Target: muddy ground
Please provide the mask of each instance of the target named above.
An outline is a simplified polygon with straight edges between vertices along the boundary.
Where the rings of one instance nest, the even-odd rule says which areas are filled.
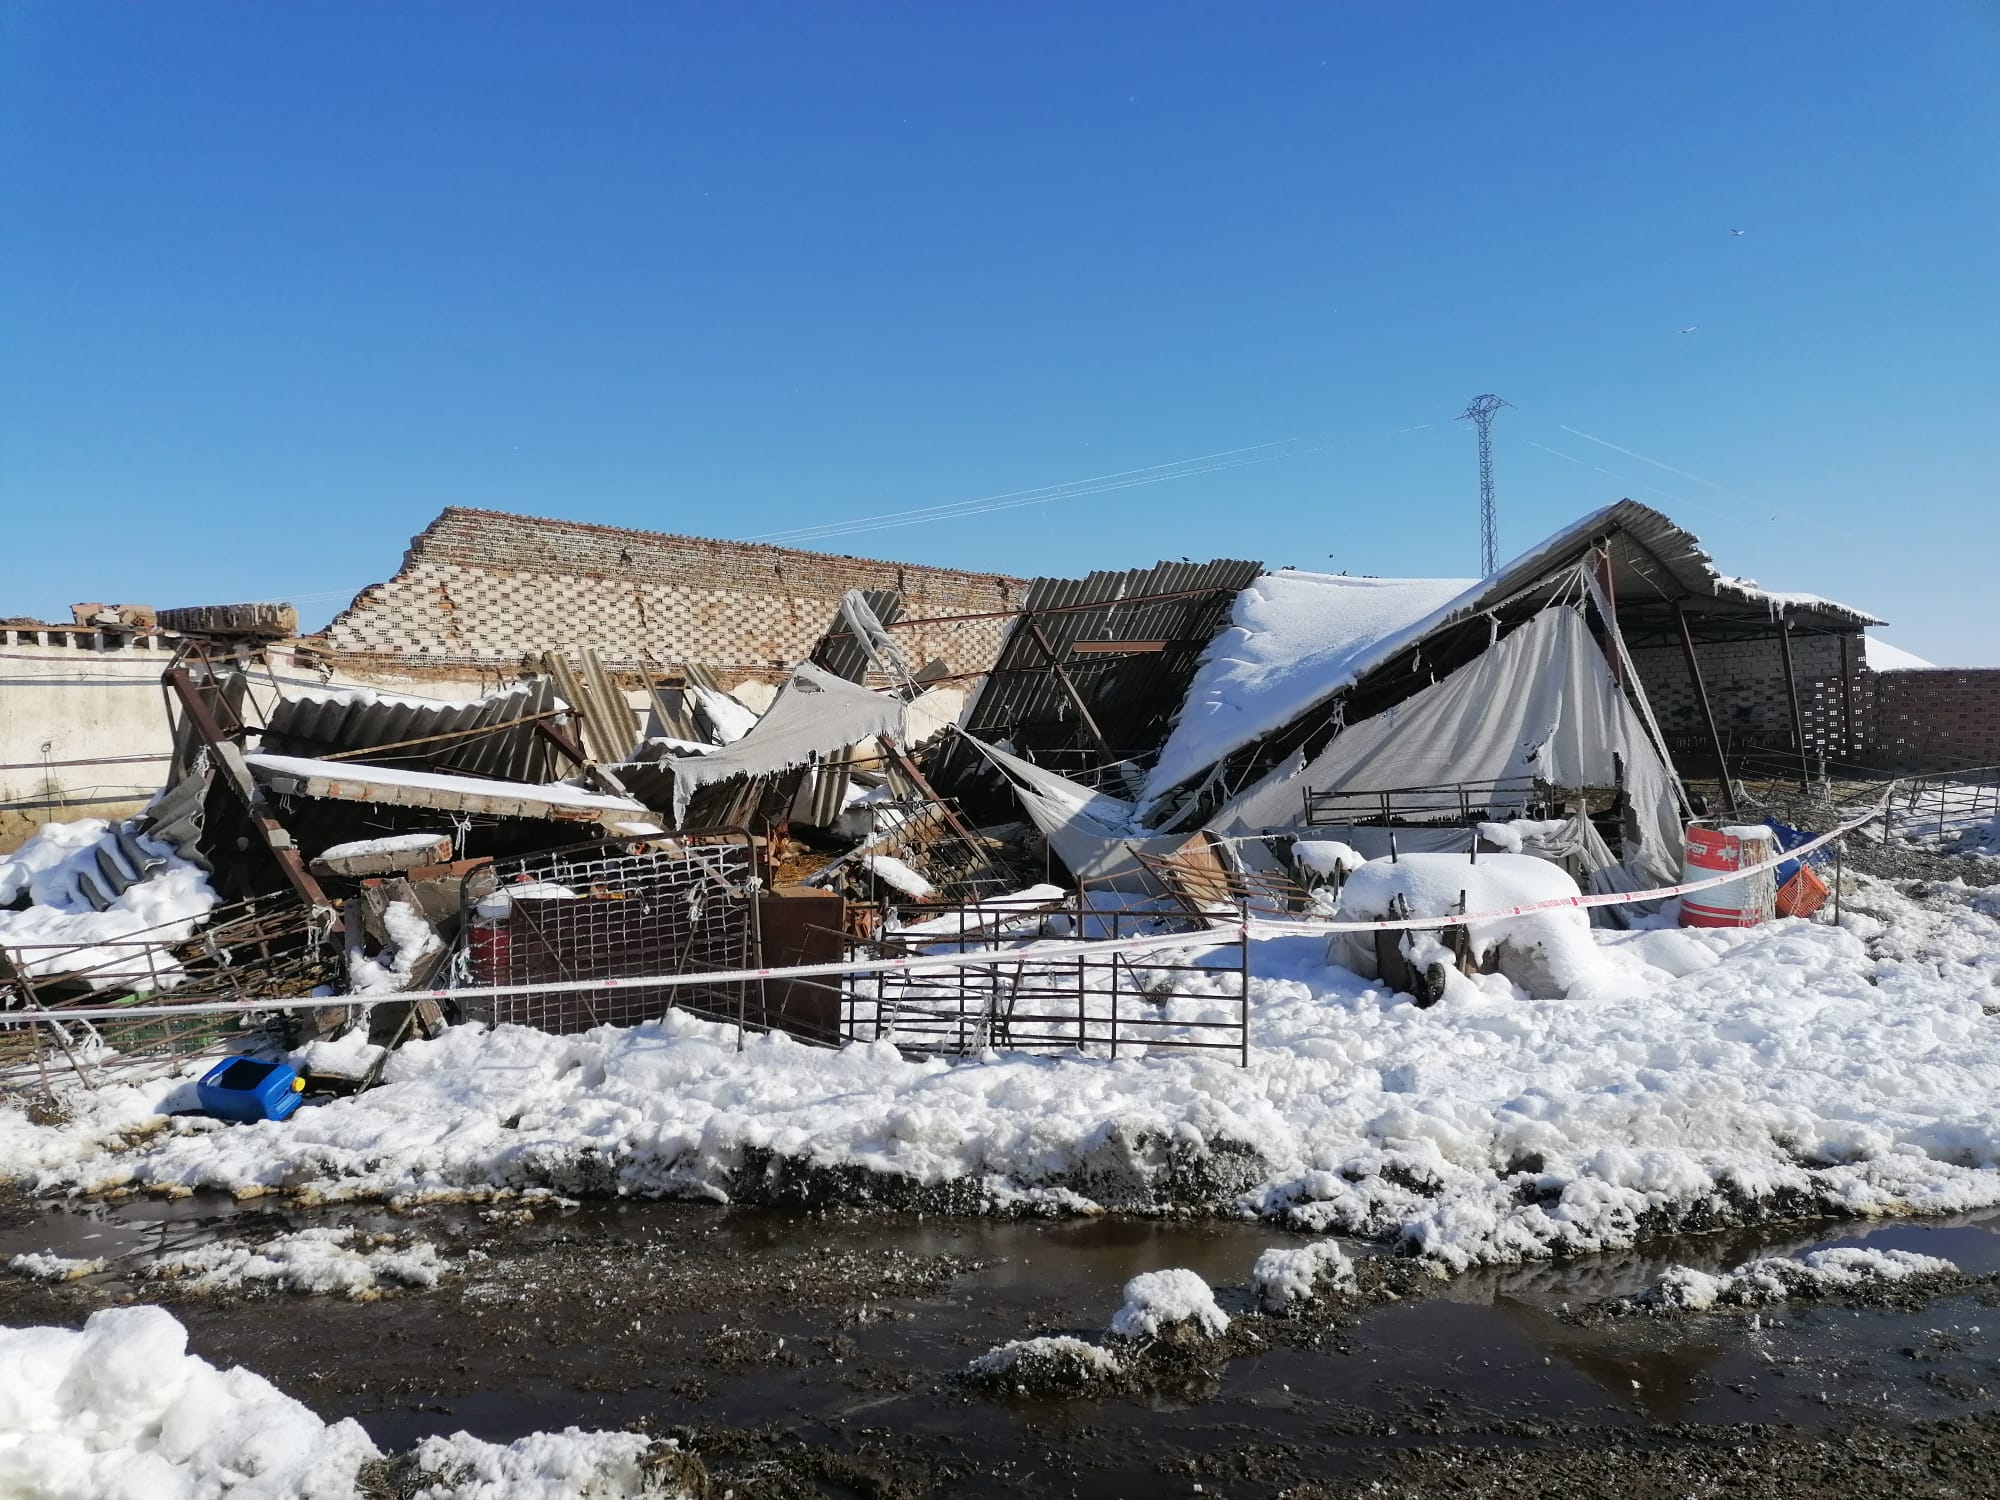
[[[18,1201],[0,1206],[0,1262],[29,1249],[108,1260],[106,1271],[59,1285],[0,1275],[0,1323],[73,1323],[116,1300],[162,1301],[188,1325],[196,1353],[255,1369],[329,1418],[353,1415],[390,1451],[460,1427],[497,1441],[545,1427],[629,1427],[683,1440],[716,1497],[1505,1495],[1992,1495],[2000,1483],[2000,1286],[2000,1216],[1953,1225],[1793,1226],[1662,1244],[1640,1253],[1436,1280],[1409,1261],[1364,1261],[1360,1293],[1286,1319],[1253,1310],[1248,1269],[1263,1248],[1306,1241],[1262,1225],[1118,1218],[1025,1222],[745,1211],[682,1203],[311,1214],[201,1199],[59,1206]],[[250,1240],[330,1222],[433,1242],[453,1266],[439,1286],[363,1300],[284,1293],[196,1293],[139,1275],[149,1258],[226,1236]],[[1968,1276],[1925,1291],[1716,1314],[1591,1319],[1590,1306],[1640,1290],[1676,1261],[1710,1270],[1835,1242],[1913,1249],[1954,1258]],[[1203,1274],[1235,1321],[1224,1337],[1128,1352],[1120,1381],[1083,1395],[977,1387],[963,1377],[968,1361],[1008,1339],[1063,1332],[1101,1343],[1127,1277],[1176,1264]]]

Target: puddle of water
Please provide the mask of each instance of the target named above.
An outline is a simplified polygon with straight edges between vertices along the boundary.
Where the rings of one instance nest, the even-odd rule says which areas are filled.
[[[1555,1428],[1764,1422],[1823,1428],[1865,1417],[1907,1420],[2000,1408],[1999,1313],[1975,1293],[1939,1298],[1915,1313],[1827,1304],[1579,1327],[1561,1309],[1640,1290],[1676,1263],[1717,1271],[1756,1257],[1848,1244],[1945,1256],[1975,1275],[2000,1270],[2000,1213],[1943,1221],[1770,1227],[1559,1264],[1488,1269],[1457,1278],[1430,1298],[1378,1306],[1312,1342],[1269,1325],[1269,1346],[1151,1401],[1000,1401],[966,1397],[952,1379],[970,1358],[1007,1339],[1057,1331],[1098,1338],[1133,1274],[1178,1265],[1197,1271],[1233,1313],[1245,1308],[1250,1265],[1270,1245],[1307,1242],[1260,1224],[1103,1218],[1071,1221],[853,1220],[648,1203],[592,1203],[523,1228],[498,1228],[470,1209],[306,1215],[211,1197],[108,1205],[15,1205],[0,1215],[0,1262],[24,1249],[137,1260],[211,1239],[333,1222],[428,1235],[455,1259],[480,1244],[495,1255],[440,1292],[369,1304],[303,1297],[171,1304],[206,1358],[250,1364],[330,1418],[355,1414],[388,1449],[461,1428],[496,1441],[562,1425],[777,1424],[833,1446],[870,1427],[970,1456],[999,1479],[964,1482],[962,1493],[1007,1493],[1030,1472],[1071,1479],[1081,1463],[1109,1466],[1088,1484],[1094,1497],[1155,1493],[1159,1456],[1285,1443],[1314,1456],[1316,1474],[1356,1471],[1395,1447],[1444,1441],[1529,1442]],[[804,1301],[768,1295],[766,1282],[792,1268],[950,1255],[983,1263],[931,1291]],[[711,1293],[678,1303],[666,1269],[701,1265]]]

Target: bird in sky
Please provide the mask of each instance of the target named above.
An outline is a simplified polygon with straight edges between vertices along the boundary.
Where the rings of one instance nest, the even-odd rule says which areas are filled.
[[[1690,334],[1697,330],[1699,325],[1690,325],[1679,330],[1680,334]]]
[[[1738,237],[1742,236],[1747,232],[1739,228],[1732,228],[1730,231],[1731,235]]]

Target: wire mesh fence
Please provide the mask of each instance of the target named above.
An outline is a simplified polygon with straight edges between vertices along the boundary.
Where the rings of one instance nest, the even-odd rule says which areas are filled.
[[[452,969],[459,988],[724,971],[750,968],[758,952],[756,896],[761,887],[755,841],[745,832],[732,830],[673,839],[612,840],[496,861],[466,879],[462,900],[461,949]],[[652,986],[469,998],[462,1007],[467,1017],[561,1033],[658,1019],[671,1006],[731,1021],[745,1020],[751,986],[739,982],[674,988]]]
[[[851,1041],[887,1041],[908,1052],[962,1057],[992,1050],[1101,1053],[1112,1058],[1138,1048],[1222,1051],[1244,1064],[1248,1059],[1249,960],[1247,939],[1240,927],[1216,932],[1212,946],[1098,954],[1088,952],[950,969],[853,975],[840,985],[842,1032]],[[1185,912],[1094,904],[1088,892],[1079,891],[1025,911],[978,903],[922,907],[923,921],[847,945],[850,960],[929,954],[1007,951],[1043,940],[1185,934],[1205,929],[1204,919]]]

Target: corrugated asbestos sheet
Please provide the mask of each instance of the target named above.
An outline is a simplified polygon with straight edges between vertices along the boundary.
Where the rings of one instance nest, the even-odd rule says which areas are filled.
[[[462,702],[420,700],[358,690],[320,690],[282,700],[272,712],[259,748],[272,754],[316,758],[338,755],[355,763],[473,775],[526,783],[542,783],[553,779],[550,744],[528,720],[553,713],[560,705],[553,682],[540,676],[505,691]]]
[[[1235,596],[1263,571],[1255,561],[1218,560],[1204,563],[1163,563],[1148,569],[1093,573],[1082,579],[1038,578],[1029,584],[1021,611],[965,719],[967,730],[982,740],[1006,739],[1031,760],[1075,751],[1075,764],[1098,764],[1150,754],[1160,745],[1208,642],[1226,625]],[[946,766],[955,773],[970,753],[961,744],[949,749]],[[1103,741],[1100,745],[1076,706],[1079,697]]]

